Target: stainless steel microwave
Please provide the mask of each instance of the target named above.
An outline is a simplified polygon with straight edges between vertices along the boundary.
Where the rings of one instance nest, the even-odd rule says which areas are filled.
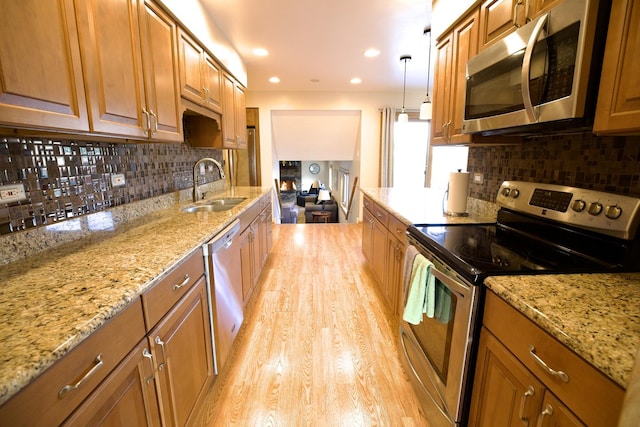
[[[607,0],[567,0],[523,26],[467,61],[463,129],[463,133],[478,133],[486,135],[505,133],[537,133],[543,130],[566,130],[591,129],[611,2]]]

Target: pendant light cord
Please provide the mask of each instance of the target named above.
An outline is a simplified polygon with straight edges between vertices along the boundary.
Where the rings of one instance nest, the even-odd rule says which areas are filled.
[[[428,101],[429,96],[429,92],[430,72],[430,66],[431,46],[431,29],[428,27],[424,29],[424,35],[429,34],[428,63],[427,85],[426,86],[426,97]]]
[[[405,109],[405,105],[406,85],[406,66],[407,60],[411,60],[411,56],[409,55],[402,55],[400,59],[404,61],[404,70],[403,91],[403,98],[402,107],[402,111],[403,113]]]

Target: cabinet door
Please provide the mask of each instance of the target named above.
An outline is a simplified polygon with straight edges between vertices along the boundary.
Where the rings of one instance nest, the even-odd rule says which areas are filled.
[[[240,85],[236,83],[234,87],[234,101],[235,123],[237,148],[242,149],[247,149],[246,109],[246,97],[244,89]]]
[[[65,422],[64,426],[120,426],[125,419],[128,425],[142,426],[160,426],[160,417],[155,384],[153,361],[146,340],[142,340],[109,376],[78,408]]]
[[[366,260],[370,265],[373,261],[372,250],[372,246],[373,238],[372,234],[373,228],[373,214],[367,209],[363,209],[362,237],[362,250]]]
[[[245,305],[248,301],[253,287],[253,278],[254,274],[253,271],[254,267],[253,258],[253,247],[251,242],[253,231],[249,225],[240,235],[239,239],[241,251],[242,281],[242,286],[243,302]]]
[[[633,0],[621,0],[613,2],[606,44],[594,123],[594,132],[601,134],[637,134],[640,130],[640,83],[637,77],[637,73],[640,68],[640,38],[636,30],[640,24],[640,2]]]
[[[149,0],[141,1],[140,20],[143,65],[145,72],[146,103],[151,120],[151,138],[167,141],[183,141],[181,111],[179,105],[179,79],[177,45],[177,26],[174,20],[166,14],[153,2]]]
[[[397,239],[393,234],[388,233],[386,279],[384,289],[384,295],[388,305],[394,314],[400,313],[399,308],[400,289],[402,280],[402,274],[404,254],[405,249],[404,244]]]
[[[548,11],[559,4],[565,0],[529,0],[529,10],[527,15],[529,19],[533,19]]]
[[[180,30],[178,35],[179,51],[180,83],[181,96],[196,103],[201,104],[204,96],[204,89],[202,78],[202,61],[204,57],[204,49],[194,40],[187,34]]]
[[[372,267],[377,280],[378,280],[378,284],[383,285],[385,282],[385,276],[387,253],[387,229],[376,219],[374,219],[372,229]]]
[[[436,60],[434,74],[434,93],[432,123],[432,145],[442,145],[447,143],[447,129],[450,124],[449,117],[451,93],[450,86],[454,50],[453,43],[453,35],[451,32],[437,44],[435,58]]]
[[[525,0],[486,0],[480,7],[480,50],[482,50],[515,30],[515,29],[524,24],[526,19]]]
[[[237,148],[236,133],[236,115],[234,107],[235,85],[235,81],[230,75],[224,74],[223,77],[223,122],[223,148]]]
[[[450,80],[451,88],[450,109],[450,124],[448,127],[448,143],[456,144],[470,141],[470,135],[462,134],[462,128],[464,116],[466,91],[466,62],[477,53],[478,41],[478,27],[479,13],[475,12],[470,15],[454,29],[453,34],[454,55],[451,70]]]
[[[528,425],[533,426],[540,408],[544,392],[544,387],[493,335],[483,328],[481,334],[476,365],[469,422],[469,426],[505,427],[519,425]]]
[[[205,92],[205,106],[217,112],[222,112],[221,97],[221,76],[222,72],[216,62],[209,55],[205,53],[203,61],[204,70],[203,71],[203,76]]]
[[[88,131],[89,126],[73,0],[25,0],[21,1],[1,0],[0,5],[0,89],[0,124],[53,129]]]
[[[539,417],[536,425],[539,427],[583,427],[586,425],[580,421],[558,398],[548,391],[544,394],[544,399]]]
[[[151,123],[151,118],[146,109],[139,35],[137,0],[86,0],[77,2],[80,42],[85,70],[88,103],[90,112],[92,131],[145,139]]]
[[[205,280],[202,276],[198,282],[149,334],[148,338],[157,367],[157,384],[162,416],[164,425],[185,426],[191,421],[200,401],[206,393],[213,378],[212,347],[209,314],[206,291]]]

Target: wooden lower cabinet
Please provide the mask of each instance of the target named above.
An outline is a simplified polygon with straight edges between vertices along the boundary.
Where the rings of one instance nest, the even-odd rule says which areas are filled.
[[[241,224],[246,226],[239,237],[241,252],[242,288],[243,302],[244,306],[248,303],[253,292],[261,271],[265,263],[272,244],[272,206],[269,195],[263,197],[255,208],[247,211],[241,218]]]
[[[398,219],[392,215],[371,199],[366,196],[364,197],[362,247],[364,256],[372,270],[387,304],[394,314],[398,315],[401,311],[402,297],[402,278],[406,245],[405,240],[406,226]]]
[[[77,426],[81,427],[90,425],[113,426],[120,426],[124,423],[137,426],[161,426],[160,415],[156,393],[156,387],[152,357],[146,340],[142,340],[99,387],[95,390],[65,422],[63,426]]]
[[[487,292],[483,322],[479,344],[471,402],[469,426],[489,426],[493,427],[522,425],[537,426],[609,426],[617,424],[625,391],[493,293]],[[552,369],[566,373],[566,382],[535,360],[534,354],[546,363]]]
[[[164,425],[184,426],[190,422],[200,402],[205,395],[213,379],[212,345],[205,279],[201,277],[199,281],[148,335],[148,342],[151,347],[156,369],[156,381],[162,417]]]

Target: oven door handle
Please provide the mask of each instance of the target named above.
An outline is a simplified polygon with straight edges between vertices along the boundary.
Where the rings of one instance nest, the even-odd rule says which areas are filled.
[[[456,280],[448,276],[444,273],[437,269],[434,264],[430,269],[430,274],[434,275],[437,279],[441,282],[451,291],[456,293],[458,297],[464,298],[470,295],[470,286]]]

